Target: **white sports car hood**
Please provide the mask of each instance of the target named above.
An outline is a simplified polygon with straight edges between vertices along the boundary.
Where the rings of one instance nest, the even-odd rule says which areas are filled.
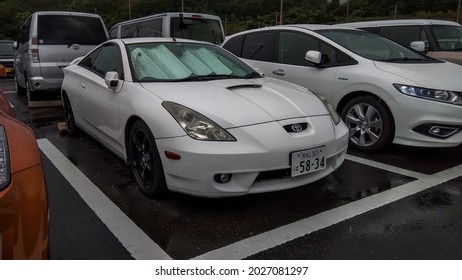
[[[461,80],[462,76],[462,66],[447,62],[443,63],[391,63],[374,61],[375,64],[378,69],[394,74],[408,80],[411,86],[418,86],[435,89],[457,91],[462,91],[462,84]]]
[[[304,117],[329,114],[327,110],[318,97],[304,88],[279,80],[267,78],[249,80],[239,79],[229,79],[208,81],[161,83],[142,83],[143,87],[163,100],[177,103],[199,112],[217,123],[224,128],[236,127],[281,120]]]

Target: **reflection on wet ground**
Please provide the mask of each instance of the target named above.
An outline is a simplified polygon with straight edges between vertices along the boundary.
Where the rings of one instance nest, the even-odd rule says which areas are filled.
[[[290,242],[250,257],[248,259],[458,259],[462,259],[462,247],[460,243],[460,236],[462,236],[462,220],[460,216],[462,209],[462,176],[441,185],[362,215]]]

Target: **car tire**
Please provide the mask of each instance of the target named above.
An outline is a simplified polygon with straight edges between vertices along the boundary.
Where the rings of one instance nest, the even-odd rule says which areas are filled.
[[[152,198],[160,196],[167,192],[167,188],[163,169],[159,153],[155,143],[155,140],[148,126],[142,121],[136,121],[131,129],[129,137],[129,158],[134,176],[141,192]]]
[[[74,116],[73,111],[68,97],[65,93],[62,98],[63,102],[63,107],[65,120],[68,134],[71,136],[77,136],[80,132],[78,127],[76,125]]]
[[[20,86],[17,80],[16,75],[15,78],[16,92],[18,96],[25,96],[26,94],[26,88]]]
[[[383,103],[377,99],[371,96],[360,96],[349,101],[345,106],[341,112],[341,116],[349,130],[349,147],[366,152],[378,152],[382,150],[391,143],[394,135],[394,122],[391,114]]]

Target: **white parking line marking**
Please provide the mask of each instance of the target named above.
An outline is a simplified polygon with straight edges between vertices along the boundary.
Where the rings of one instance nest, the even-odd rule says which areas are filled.
[[[263,233],[206,253],[193,259],[207,260],[211,259],[216,260],[242,259],[272,248],[298,238],[328,227],[380,207],[425,190],[461,176],[462,172],[462,164],[455,167],[430,176],[426,175],[421,177],[417,180],[400,186],[345,205],[310,217]]]
[[[132,221],[115,205],[100,190],[50,142],[46,139],[38,139],[37,142],[42,151],[61,173],[70,184],[79,194],[83,199],[128,251],[134,259],[157,260],[169,260],[172,258],[165,252],[154,242]]]
[[[362,158],[347,154],[345,159],[359,163],[377,168],[388,171],[406,176],[411,177],[418,179],[420,178],[424,178],[429,175],[404,169],[389,165],[370,160],[363,158]]]

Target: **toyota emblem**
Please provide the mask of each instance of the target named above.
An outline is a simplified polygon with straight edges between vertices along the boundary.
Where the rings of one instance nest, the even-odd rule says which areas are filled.
[[[74,49],[72,50],[79,50],[80,48],[80,46],[76,45],[75,44],[72,48]]]
[[[295,132],[300,132],[304,129],[303,128],[300,124],[293,124],[291,127],[292,131]]]

